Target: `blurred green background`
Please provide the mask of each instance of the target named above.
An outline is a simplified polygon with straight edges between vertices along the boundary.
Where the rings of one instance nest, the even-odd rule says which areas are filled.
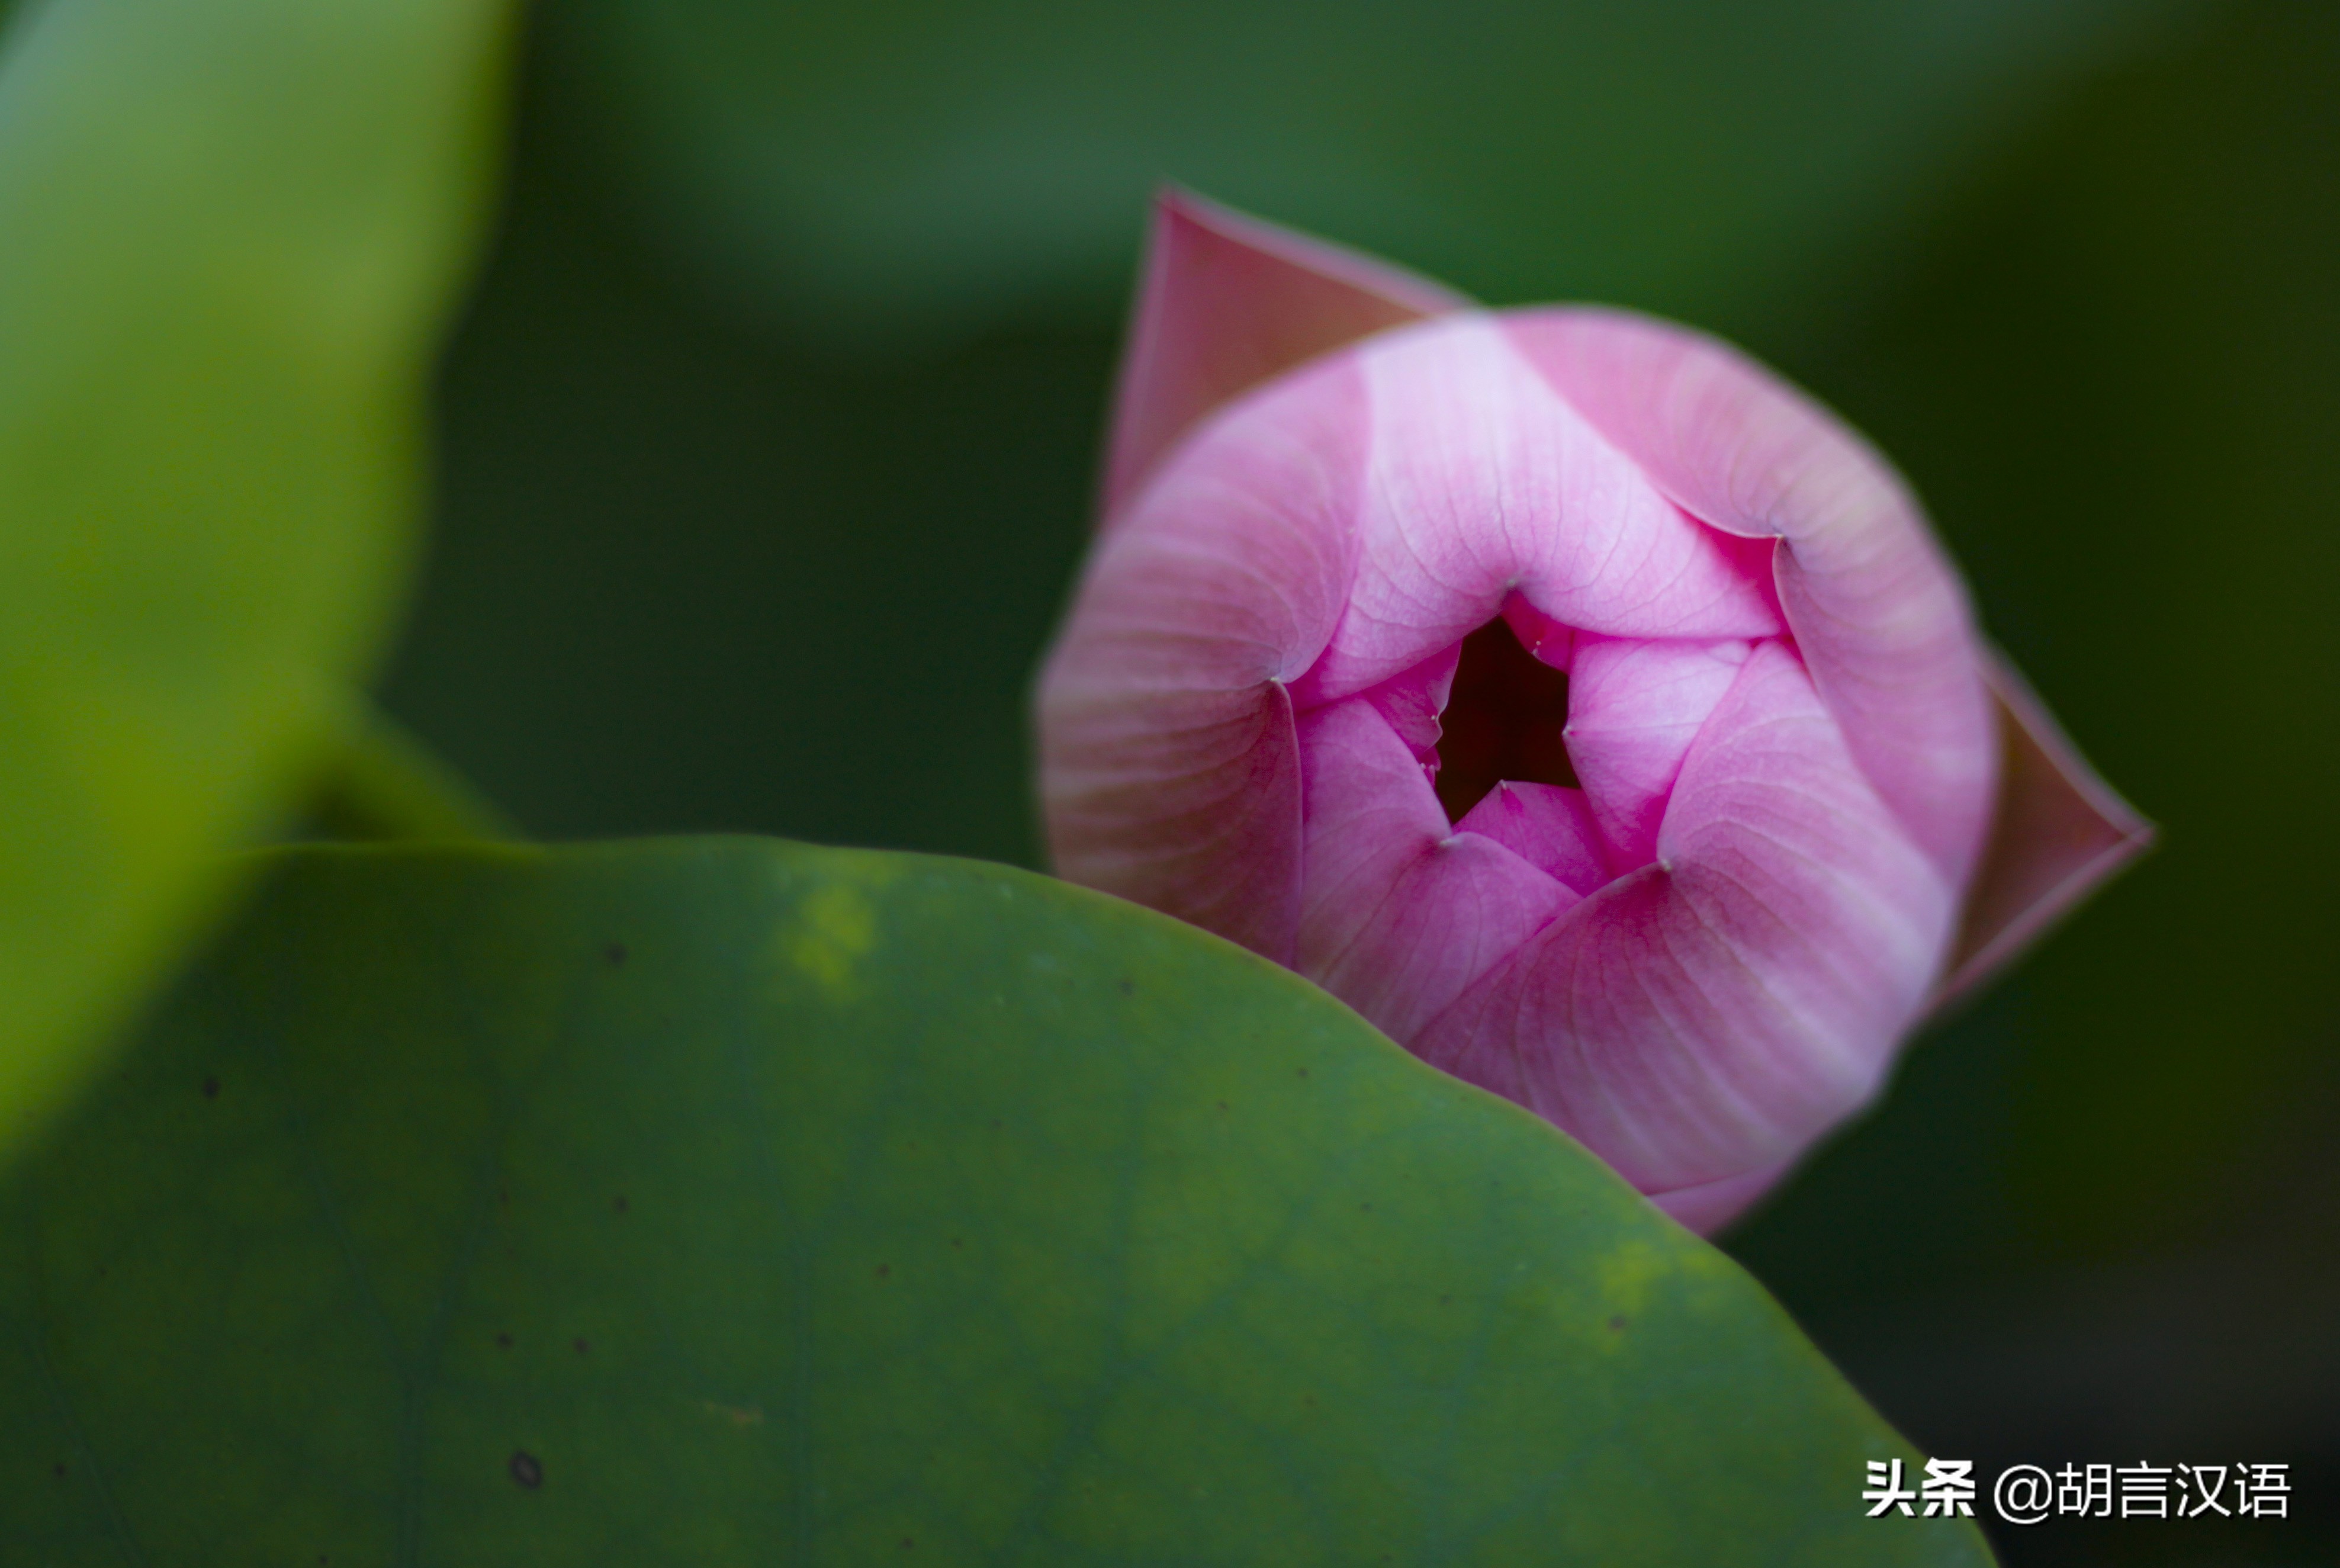
[[[513,183],[497,252],[442,374],[440,514],[424,590],[384,690],[387,703],[545,837],[732,829],[1036,863],[1024,713],[1027,680],[1081,551],[1106,392],[1149,187],[1160,177],[1385,253],[1499,303],[1603,298],[1679,316],[1742,342],[1867,428],[1911,474],[1968,571],[1989,623],[2110,779],[2164,827],[2164,845],[1985,998],[1920,1042],[1886,1098],[1730,1241],[1892,1419],[1929,1453],[2006,1464],[2289,1462],[2296,1494],[2290,1521],[2053,1523],[1997,1537],[2009,1563],[2340,1562],[2340,6],[2008,0],[1672,0],[1595,5],[1200,1],[1182,7],[924,0],[826,8],[701,0],[551,0],[534,18]]]

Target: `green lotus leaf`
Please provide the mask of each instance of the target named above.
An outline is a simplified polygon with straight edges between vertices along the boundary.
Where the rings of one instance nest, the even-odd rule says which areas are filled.
[[[504,5],[494,0],[207,0],[203,5],[51,0],[12,17],[0,63],[0,1144],[58,1098],[232,888],[221,852],[281,820],[345,724],[350,680],[370,665],[407,576],[419,500],[421,399],[434,339],[474,234],[492,135]]]
[[[1750,1279],[1542,1122],[1420,1064],[1311,985],[1188,927],[1065,884],[972,862],[728,839],[569,849],[332,847],[283,851],[255,909],[164,1007],[129,1058],[0,1192],[0,1537],[42,1563],[1978,1563],[1988,1560],[1969,1523],[1863,1515],[1864,1463],[1910,1455]]]

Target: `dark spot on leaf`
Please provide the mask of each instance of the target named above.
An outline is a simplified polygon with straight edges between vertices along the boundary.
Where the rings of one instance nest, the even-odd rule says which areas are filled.
[[[60,1461],[54,1465],[54,1475],[57,1478],[61,1479],[65,1477],[67,1474],[67,1465]]]
[[[618,1195],[612,1198],[612,1206],[614,1211],[620,1214],[627,1213],[630,1209],[630,1201],[624,1195]]]
[[[1229,1110],[1229,1103],[1224,1100],[1216,1101],[1216,1106],[1219,1110],[1223,1112]]]
[[[1621,1331],[1626,1325],[1627,1319],[1621,1315],[1612,1315],[1608,1321],[1608,1327],[1612,1331]]]
[[[912,1538],[906,1537],[900,1542],[901,1548],[907,1550],[914,1548],[915,1543]]]
[[[208,1099],[216,1098],[220,1092],[221,1086],[217,1077],[206,1077],[202,1083],[201,1087],[203,1097]]]
[[[1443,1305],[1451,1304],[1451,1295],[1442,1295],[1439,1298],[1439,1304]]]
[[[497,1196],[497,1201],[500,1206],[510,1206],[511,1197],[508,1188],[500,1188]]]
[[[1299,1077],[1304,1079],[1309,1077],[1309,1071],[1305,1067],[1295,1069]]]
[[[1310,1408],[1314,1408],[1317,1403],[1314,1395],[1304,1395],[1304,1404]]]
[[[1364,1212],[1368,1213],[1373,1212],[1373,1205],[1369,1202],[1367,1203],[1363,1203],[1359,1206],[1361,1212]]]
[[[580,1355],[590,1353],[590,1342],[583,1338],[578,1338],[572,1342],[575,1352]]]
[[[992,1129],[996,1130],[1000,1128],[1003,1125],[1000,1118],[995,1117],[990,1119],[989,1126]]]
[[[524,1489],[534,1490],[540,1486],[543,1478],[541,1463],[527,1451],[515,1450],[509,1463],[509,1470],[515,1482]]]
[[[885,1265],[881,1264],[876,1267],[876,1275],[880,1278],[887,1277],[890,1274],[890,1265]]]
[[[959,1248],[963,1246],[963,1242],[961,1238],[956,1237],[952,1237],[950,1243],[951,1246],[955,1248]]]
[[[621,943],[610,942],[604,950],[604,960],[610,966],[620,966],[625,963],[629,956],[627,948]]]
[[[1125,978],[1116,981],[1116,987],[1121,994],[1125,996],[1132,995],[1134,988],[1134,985],[1131,979]]]
[[[510,1349],[512,1345],[512,1336],[507,1332],[500,1332],[495,1336],[495,1343],[500,1348]]]

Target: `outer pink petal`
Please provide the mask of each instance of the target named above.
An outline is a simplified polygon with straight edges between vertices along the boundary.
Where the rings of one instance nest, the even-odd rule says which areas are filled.
[[[1661,819],[1680,769],[1702,726],[1734,683],[1750,653],[1746,642],[1647,641],[1581,636],[1573,643],[1566,748],[1616,873],[1631,870],[1654,859]]]
[[[1298,723],[1304,786],[1304,869],[1296,967],[1396,1038],[1404,1040],[1580,896],[1497,843],[1474,834],[1452,832],[1420,764],[1372,702],[1357,697],[1308,713]]]
[[[1116,393],[1101,516],[1110,518],[1169,448],[1215,407],[1306,360],[1391,325],[1467,307],[1469,302],[1442,286],[1367,256],[1232,212],[1185,192],[1168,188],[1157,195],[1145,263]]]
[[[1412,1042],[1428,1060],[1533,1108],[1575,1136],[1644,1191],[1661,1195],[1761,1171],[1784,1162],[1872,1091],[1895,1045],[1922,1003],[1949,935],[1956,898],[1854,764],[1837,727],[1794,655],[1774,641],[1758,647],[1685,762],[1660,839],[1660,862],[1608,886],[1532,939]]]
[[[1455,832],[1480,835],[1499,843],[1579,894],[1591,894],[1611,879],[1608,861],[1583,789],[1531,782],[1502,781],[1494,788],[1455,825]]]
[[[1339,616],[1351,576],[1364,392],[1353,366],[1334,362],[1258,394],[1237,419],[1213,422],[1133,504],[1129,523],[1100,542],[1064,631],[1043,669],[1037,697],[1039,781],[1053,862],[1061,876],[1174,914],[1287,964],[1294,956],[1300,871],[1300,772],[1286,682],[1315,660]]]
[[[1361,557],[1351,605],[1314,680],[1327,700],[1367,688],[1456,642],[1494,616],[1514,590],[1542,613],[1577,630],[1640,637],[1743,638],[1773,634],[1781,628],[1757,553],[1687,517],[1562,398],[1517,351],[1495,318],[1472,313],[1383,334],[1353,350],[1369,388],[1372,426],[1359,527]]]
[[[1984,660],[2006,747],[1993,829],[1968,897],[1965,918],[1936,1002],[1945,1004],[1998,972],[2087,893],[2149,847],[2156,830],[2097,775],[2006,659],[1990,650]]]
[[[1727,346],[1680,327],[1607,309],[1552,309],[1507,315],[1508,331],[1558,390],[1681,506],[1720,530],[1785,541],[1776,565],[1780,600],[1807,665],[1863,772],[1954,887],[1966,884],[1983,840],[1996,786],[1998,740],[1966,594],[1905,487],[1880,457],[1819,407]]]

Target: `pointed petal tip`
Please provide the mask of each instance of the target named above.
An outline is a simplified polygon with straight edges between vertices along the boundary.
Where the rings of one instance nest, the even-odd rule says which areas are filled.
[[[1310,359],[1390,326],[1472,307],[1467,298],[1404,269],[1222,206],[1182,187],[1165,184],[1158,192],[1115,401],[1099,518],[1109,518],[1175,442],[1223,402]]]
[[[2009,660],[1992,650],[1984,655],[1984,674],[1997,710],[2004,744],[2004,765],[1991,832],[1968,897],[1966,917],[1943,981],[1933,998],[1936,1014],[2001,971],[2094,890],[2152,846],[2158,831],[2094,770]]]
[[[1155,192],[1155,244],[1162,243],[1165,229],[1175,226],[1224,246],[1242,248],[1376,297],[1419,318],[1476,308],[1470,297],[1421,273],[1360,250],[1293,229],[1215,201],[1175,182],[1165,182]]]

